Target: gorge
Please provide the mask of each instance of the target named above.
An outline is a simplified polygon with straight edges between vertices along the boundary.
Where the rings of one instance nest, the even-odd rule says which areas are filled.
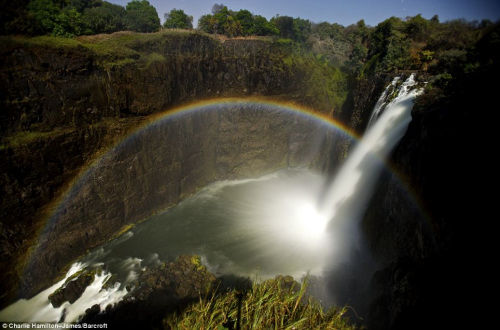
[[[467,113],[437,110],[453,108],[455,103],[432,98],[432,91],[422,94],[410,110],[418,89],[404,89],[416,79],[410,73],[376,74],[352,82],[344,72],[314,56],[294,53],[288,46],[266,40],[231,39],[223,41],[202,34],[178,31],[145,35],[125,33],[83,38],[61,45],[50,39],[6,38],[2,40],[2,145],[0,152],[2,159],[2,270],[2,308],[47,289],[44,300],[71,276],[79,272],[102,246],[132,242],[138,230],[182,206],[225,181],[228,186],[252,185],[247,180],[262,178],[265,193],[250,194],[246,202],[279,204],[274,197],[297,191],[318,200],[318,205],[308,205],[299,211],[310,216],[318,206],[327,219],[353,211],[356,219],[341,229],[342,237],[363,237],[352,250],[340,250],[341,267],[332,269],[329,277],[343,279],[322,284],[339,293],[335,303],[347,304],[366,299],[363,316],[370,328],[395,328],[422,325],[414,320],[431,299],[429,293],[438,286],[444,290],[431,306],[455,297],[444,282],[456,268],[455,258],[463,237],[457,213],[450,208],[450,201],[460,201],[460,191],[449,192],[449,187],[440,188],[443,181],[449,185],[456,174],[470,164],[466,161],[447,173],[448,167],[457,157],[456,141],[469,145],[458,132],[467,124]],[[292,260],[306,259],[312,262],[295,275],[293,267],[270,271],[271,277],[278,274],[299,276],[317,265],[304,246],[317,234],[316,230],[294,238],[304,256],[293,255]],[[348,203],[356,182],[346,168],[367,174],[366,161],[382,171],[382,178],[368,177],[357,201]],[[355,141],[360,137],[375,142],[364,150],[390,146],[379,153],[383,159],[395,148],[387,166],[363,152],[363,140]],[[107,286],[101,307],[124,298],[125,286]],[[77,320],[89,305],[78,311],[59,309],[49,321]],[[155,258],[149,255],[130,256],[131,271],[140,272],[136,257],[155,264]],[[396,109],[399,101],[405,102],[398,127],[389,109]],[[436,283],[426,287],[443,259],[450,267],[436,277]],[[111,275],[104,271],[95,274],[93,285],[102,286]],[[436,77],[425,70],[416,70],[420,85]],[[383,101],[377,102],[382,93],[396,100],[379,113]],[[263,226],[279,210],[269,215],[261,214],[253,220]],[[369,292],[356,292],[360,279],[352,274],[361,274]],[[217,270],[204,255],[200,262],[217,276]],[[231,189],[220,203],[229,204],[238,193]],[[331,260],[336,258],[318,253],[328,249],[318,249],[311,256]],[[285,221],[273,230],[286,233],[290,226]],[[448,194],[438,202],[428,201],[443,192]],[[272,181],[268,174],[291,180]],[[226,228],[231,221],[222,219],[219,228]],[[258,232],[258,239],[274,240]],[[242,271],[236,275],[247,276],[250,272]],[[206,273],[200,283],[211,278]],[[286,199],[296,206],[293,196]],[[293,173],[276,172],[286,168]],[[304,232],[305,226],[294,231]],[[385,87],[395,85],[395,91]]]
[[[72,266],[64,280],[27,301],[22,300],[6,308],[0,315],[4,319],[17,319],[21,321],[75,322],[85,315],[85,310],[99,303],[101,311],[134,292],[133,280],[154,262],[175,260],[180,255],[200,255],[210,272],[218,276],[233,276],[270,278],[280,274],[289,274],[299,279],[307,273],[318,277],[321,284],[324,271],[335,272],[345,263],[357,265],[359,261],[349,256],[350,249],[362,254],[359,238],[359,222],[385,157],[405,132],[414,99],[419,92],[412,74],[399,88],[399,93],[386,107],[380,116],[349,156],[325,192],[320,193],[329,179],[303,170],[282,172],[259,178],[234,181],[218,181],[173,208],[129,231],[108,246],[99,247]],[[82,237],[78,245],[85,246],[85,240],[97,235],[77,223],[87,223],[89,218],[101,219],[110,224],[134,218],[135,213],[127,210],[139,210],[150,213],[169,202],[169,186],[178,186],[173,191],[186,191],[184,179],[176,183],[175,153],[168,141],[183,141],[177,136],[187,136],[188,143],[180,147],[189,154],[181,154],[181,162],[193,161],[212,177],[251,177],[270,170],[267,166],[291,168],[309,167],[316,162],[322,162],[321,155],[335,143],[343,137],[332,136],[332,128],[341,131],[326,120],[321,121],[309,114],[290,111],[271,104],[227,100],[170,113],[127,139],[105,155],[76,183],[50,220],[40,239],[41,244],[35,252],[34,260],[42,260],[42,264],[28,265],[29,277],[38,278],[37,273],[47,274],[52,270],[43,266],[63,261],[46,254],[56,246],[67,246],[67,232],[78,232]],[[53,296],[74,275],[89,267],[99,267],[113,273],[95,277],[90,286],[97,286],[93,297],[88,288],[75,301],[52,310]],[[238,136],[245,137],[239,149],[228,154],[225,140],[231,138],[230,145],[239,145]],[[325,290],[322,301],[345,302],[334,297],[336,293]],[[123,205],[112,200],[124,201],[125,211],[108,213],[117,203],[123,209]],[[105,290],[104,285],[110,276],[115,277],[116,284]],[[226,167],[236,169],[236,173],[225,174],[221,171]],[[338,286],[343,286],[342,279],[331,276]],[[196,170],[187,174],[186,178],[197,177]],[[135,200],[140,193],[141,198],[136,205],[128,196]],[[263,136],[269,136],[273,141],[261,141]],[[148,162],[153,163],[153,168],[143,169]],[[116,179],[116,173],[122,173],[121,181]],[[228,161],[237,161],[236,165],[226,165]],[[214,169],[216,175],[210,175],[210,168]],[[86,205],[94,205],[90,211]]]

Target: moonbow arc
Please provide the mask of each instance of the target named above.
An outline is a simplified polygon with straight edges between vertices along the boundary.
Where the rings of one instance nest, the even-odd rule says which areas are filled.
[[[215,99],[206,100],[171,109],[153,116],[146,122],[98,158],[80,172],[81,174],[75,177],[66,191],[57,199],[53,203],[52,212],[45,221],[45,224],[39,235],[38,242],[43,242],[45,235],[50,234],[55,223],[58,223],[58,215],[65,211],[65,207],[79,192],[93,171],[98,168],[106,157],[114,150],[122,146],[150,128],[156,125],[160,125],[165,121],[174,120],[188,114],[199,112],[224,109],[247,108],[273,109],[285,113],[297,115],[309,120],[313,120],[338,133],[349,139],[358,140],[358,135],[350,129],[338,121],[332,118],[328,115],[314,110],[305,106],[285,102],[253,98],[219,98]],[[34,253],[29,258],[25,271],[29,269],[33,259]],[[35,254],[42,247],[40,244],[36,248],[32,250]]]
[[[48,216],[46,221],[50,221],[57,213],[59,206],[70,199],[73,193],[80,187],[82,182],[92,169],[98,167],[104,156],[122,145],[153,125],[157,125],[167,120],[171,120],[187,114],[192,113],[222,108],[235,108],[243,106],[248,107],[270,108],[302,116],[308,119],[312,119],[327,126],[348,138],[355,141],[359,139],[359,135],[354,131],[341,122],[333,118],[329,115],[318,111],[306,106],[288,102],[256,98],[216,98],[196,102],[172,108],[151,116],[147,121],[139,126],[120,141],[111,147],[99,157],[93,160],[89,165],[82,169],[78,175],[73,179],[66,190],[55,200],[50,208],[52,211]]]

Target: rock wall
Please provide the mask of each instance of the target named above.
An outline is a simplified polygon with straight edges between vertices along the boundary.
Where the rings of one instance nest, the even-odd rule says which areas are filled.
[[[468,318],[461,315],[477,315],[481,313],[469,302],[481,301],[480,292],[476,284],[484,281],[482,270],[481,255],[488,251],[481,248],[488,219],[476,216],[482,205],[478,200],[482,194],[481,182],[475,176],[482,171],[476,157],[469,155],[470,151],[476,150],[480,135],[482,112],[487,110],[495,93],[494,88],[484,77],[497,77],[498,65],[495,70],[489,70],[464,80],[457,80],[454,86],[443,96],[442,91],[430,90],[416,101],[412,114],[412,120],[405,135],[393,153],[391,161],[399,175],[391,174],[382,179],[364,218],[365,229],[372,251],[382,266],[372,281],[374,300],[367,322],[372,329],[419,329],[431,326],[435,328],[462,327],[470,321],[476,326],[477,317]],[[408,192],[402,192],[398,185],[403,177],[419,205],[408,202]]]
[[[312,75],[310,69],[316,64],[313,56],[306,65],[289,60],[294,51],[271,42],[259,40],[229,40],[221,42],[208,36],[194,33],[186,33],[178,35],[158,35],[153,38],[138,37],[132,41],[121,41],[120,35],[108,37],[118,45],[105,45],[99,43],[83,42],[74,46],[39,44],[29,39],[1,39],[5,46],[0,52],[2,63],[0,70],[0,83],[2,111],[0,115],[0,130],[2,137],[21,130],[36,131],[48,131],[56,127],[66,126],[81,127],[98,122],[105,118],[144,115],[151,114],[185,102],[220,96],[287,96],[288,101],[292,97],[307,104],[314,104],[318,110],[331,111],[331,103],[318,104],[317,100],[325,99],[320,90],[311,95],[305,83]],[[126,56],[120,53],[120,47],[133,53]],[[111,47],[105,51],[95,51],[99,47]]]
[[[143,149],[158,158],[140,159],[118,158],[101,162],[109,167],[107,179],[116,180],[116,186],[106,184],[108,191],[97,192],[88,187],[81,188],[90,202],[69,212],[87,220],[72,222],[73,218],[52,223],[62,235],[53,243],[60,246],[55,250],[46,247],[49,241],[36,242],[40,233],[46,232],[45,221],[56,199],[84,168],[153,114],[176,105],[209,97],[230,96],[259,96],[290,100],[312,106],[326,113],[332,113],[331,95],[343,95],[342,87],[328,87],[312,93],[307,82],[313,80],[324,86],[331,86],[321,81],[329,77],[311,77],[312,67],[325,65],[313,59],[291,61],[291,50],[263,40],[229,40],[222,42],[205,35],[188,33],[169,35],[146,35],[124,42],[129,35],[102,36],[118,43],[112,50],[98,48],[103,44],[75,41],[61,45],[37,39],[2,38],[0,77],[0,138],[1,233],[0,238],[2,275],[1,306],[19,295],[26,296],[41,288],[69,262],[87,249],[108,239],[125,224],[140,220],[153,211],[173,204],[205,184],[216,179],[243,177],[286,166],[300,159],[299,152],[308,153],[303,148],[305,135],[296,134],[287,142],[269,141],[269,134],[277,134],[276,127],[258,131],[264,135],[251,139],[232,128],[238,121],[237,117],[226,118],[229,122],[207,117],[210,127],[195,117],[181,135],[179,127],[160,133],[166,139],[159,145],[154,146],[131,140],[129,148]],[[324,171],[330,169],[341,153],[329,152],[321,166]],[[147,190],[132,193],[121,181],[141,178],[128,184]],[[163,173],[151,172],[158,160],[165,166]],[[233,142],[243,151],[235,164]],[[88,221],[101,218],[114,220],[104,221],[94,228]],[[16,289],[21,277],[23,281],[21,291]],[[331,143],[327,141],[320,149],[325,150]],[[40,250],[46,249],[46,255],[37,255]],[[109,201],[116,192],[117,199]],[[297,151],[288,154],[287,148]],[[172,149],[164,150],[168,144]]]
[[[176,117],[175,120],[166,118],[135,134],[106,155],[87,172],[63,201],[42,235],[28,267],[23,288],[27,295],[47,285],[72,260],[83,254],[88,249],[101,245],[110,239],[122,228],[147,218],[153,213],[175,204],[209,183],[217,180],[255,177],[281,168],[294,167],[327,167],[329,159],[322,156],[332,151],[333,132],[316,121],[268,107],[257,108],[251,105],[238,105],[214,107]]]

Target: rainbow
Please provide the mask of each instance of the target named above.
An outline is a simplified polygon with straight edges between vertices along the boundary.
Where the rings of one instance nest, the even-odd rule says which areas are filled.
[[[199,111],[205,108],[210,108],[216,106],[246,106],[251,105],[272,107],[283,111],[298,114],[320,121],[345,134],[354,139],[359,139],[359,135],[344,124],[328,115],[306,106],[291,102],[279,101],[261,98],[250,97],[248,98],[223,98],[209,99],[190,103],[174,108],[165,111],[152,116],[145,124],[138,127],[136,131],[132,134],[136,133],[153,124],[163,120],[193,112]]]
[[[218,109],[227,107],[252,106],[266,107],[293,114],[302,116],[306,119],[311,119],[323,124],[355,142],[360,137],[357,133],[339,121],[326,114],[315,110],[309,107],[290,102],[279,101],[262,98],[251,98],[219,98],[203,100],[182,105],[151,116],[144,123],[139,126],[117,143],[98,155],[86,166],[81,169],[81,170],[66,187],[59,197],[55,198],[47,210],[49,210],[41,223],[41,225],[36,242],[39,242],[40,236],[50,230],[52,222],[57,221],[57,213],[65,203],[71,200],[93,169],[97,168],[104,157],[111,152],[153,125],[159,124],[167,120],[173,120],[186,114],[213,109]],[[408,185],[403,184],[408,180],[403,180],[401,176],[388,163],[387,167],[402,183],[403,190],[405,190],[420,210],[415,194],[408,190]],[[34,248],[27,260],[27,267],[31,259],[37,248]]]
[[[92,169],[97,168],[105,155],[122,145],[150,127],[159,124],[168,120],[173,120],[184,115],[201,111],[217,108],[228,107],[255,106],[272,108],[280,111],[302,116],[304,119],[311,119],[323,124],[330,128],[335,130],[349,139],[356,141],[360,138],[359,135],[344,124],[328,115],[315,110],[309,107],[290,102],[279,101],[261,98],[249,97],[251,98],[220,98],[210,99],[189,103],[152,115],[143,123],[137,127],[120,141],[102,152],[85,166],[80,171],[69,183],[63,193],[50,204],[49,211],[44,222],[45,224],[55,217],[57,211],[60,205],[69,199],[72,195],[76,191]]]

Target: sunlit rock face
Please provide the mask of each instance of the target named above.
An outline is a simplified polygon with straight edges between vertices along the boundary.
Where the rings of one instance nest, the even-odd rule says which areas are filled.
[[[42,287],[73,259],[81,255],[88,249],[104,243],[125,225],[137,222],[166,207],[172,206],[211,182],[224,179],[236,179],[254,177],[283,168],[294,167],[312,167],[322,171],[331,167],[335,157],[340,157],[333,142],[346,141],[345,136],[338,134],[326,125],[317,121],[269,107],[240,106],[214,107],[162,120],[135,134],[106,155],[83,176],[51,219],[34,254],[25,277],[24,292],[34,292]],[[301,226],[299,218],[296,225]]]

